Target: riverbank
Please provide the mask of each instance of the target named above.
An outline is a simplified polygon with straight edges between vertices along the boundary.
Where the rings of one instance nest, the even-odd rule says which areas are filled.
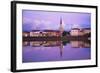
[[[23,41],[56,41],[63,40],[61,41],[66,40],[80,40],[81,41],[88,40],[90,39],[87,39],[91,37],[78,36],[65,36],[61,37],[23,37]]]

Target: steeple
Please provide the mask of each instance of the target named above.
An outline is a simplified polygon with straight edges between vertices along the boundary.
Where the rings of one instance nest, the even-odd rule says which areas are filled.
[[[62,37],[63,30],[64,32],[63,25],[62,18],[60,18],[60,25],[59,30]]]
[[[62,18],[60,18],[60,26],[62,23]]]

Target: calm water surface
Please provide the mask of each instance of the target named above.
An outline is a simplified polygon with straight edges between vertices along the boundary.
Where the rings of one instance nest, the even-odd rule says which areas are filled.
[[[38,62],[53,61],[62,61],[67,60],[65,61],[70,60],[83,60],[90,59],[91,57],[91,52],[90,43],[87,41],[70,41],[66,43],[65,41],[65,43],[61,41],[33,41],[27,42],[29,41],[24,41],[23,44],[23,48],[22,53],[23,59],[22,59],[24,63],[29,62]]]

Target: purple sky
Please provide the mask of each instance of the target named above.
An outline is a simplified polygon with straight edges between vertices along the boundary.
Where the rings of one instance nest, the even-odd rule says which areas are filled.
[[[56,12],[42,11],[28,10],[23,10],[23,15],[22,13],[23,17],[23,31],[39,30],[49,29],[52,30],[58,30],[60,25],[60,19],[62,18],[64,30],[70,30],[70,29],[75,27],[82,28],[90,28],[91,22],[91,14],[89,13],[82,13],[68,12]]]

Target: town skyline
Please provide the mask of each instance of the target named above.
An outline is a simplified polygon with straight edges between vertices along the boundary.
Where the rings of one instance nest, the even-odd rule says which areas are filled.
[[[67,12],[66,13],[60,12],[51,12],[45,11],[47,12],[43,11],[32,11],[24,10],[23,13],[23,31],[27,31],[38,30],[59,30],[60,23],[60,19],[62,19],[62,25],[65,31],[69,31],[73,28],[88,28],[92,27],[90,26],[91,22],[90,24],[91,20],[90,22],[91,15],[90,17],[91,14],[87,13],[81,13]],[[58,14],[55,14],[56,13]]]

